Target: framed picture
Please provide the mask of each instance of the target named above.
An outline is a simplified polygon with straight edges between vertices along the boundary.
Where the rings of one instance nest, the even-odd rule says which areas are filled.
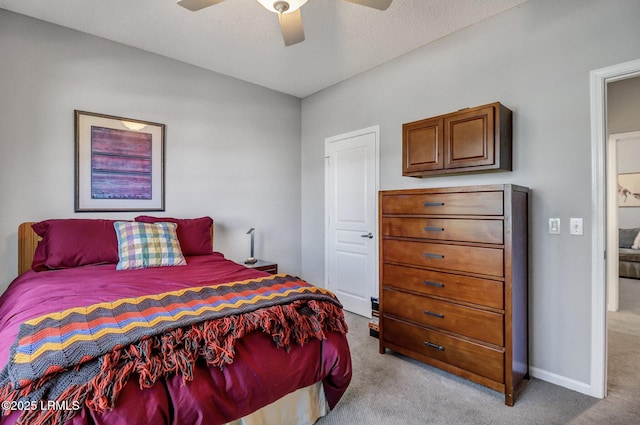
[[[640,173],[626,173],[618,175],[618,206],[623,207],[640,207]]]
[[[75,165],[75,212],[134,211],[164,211],[164,142],[165,126],[161,124],[75,110],[75,121],[76,156]]]

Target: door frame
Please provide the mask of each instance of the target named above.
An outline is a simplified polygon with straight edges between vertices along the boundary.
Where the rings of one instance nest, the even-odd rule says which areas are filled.
[[[606,250],[606,276],[605,283],[607,311],[617,311],[619,307],[619,271],[617,267],[611,267],[611,265],[618,264],[619,260],[618,241],[618,237],[613,237],[619,227],[618,222],[617,187],[617,141],[611,135],[607,137],[606,148],[606,198],[605,202],[606,220],[606,234],[605,238]]]
[[[325,289],[329,287],[329,245],[328,241],[329,233],[329,221],[328,223],[329,211],[327,210],[329,203],[327,202],[328,196],[327,190],[328,184],[327,162],[329,158],[328,153],[329,144],[340,140],[364,135],[372,133],[375,135],[374,160],[375,175],[374,179],[375,189],[375,198],[372,203],[375,209],[375,227],[372,231],[376,235],[375,240],[378,241],[378,193],[380,189],[380,124],[368,127],[333,136],[325,138],[324,161],[324,170],[325,174],[324,183],[325,190],[324,209],[324,243],[325,247],[324,270],[325,279],[324,284]],[[374,277],[377,287],[379,280],[379,249],[374,249]]]
[[[591,119],[592,185],[592,304],[591,333],[591,395],[598,398],[604,398],[607,393],[607,333],[606,329],[607,295],[606,279],[609,268],[617,266],[606,258],[607,229],[606,196],[607,173],[606,169],[607,157],[607,113],[606,108],[608,83],[640,76],[640,60],[636,60],[591,71],[590,75]]]

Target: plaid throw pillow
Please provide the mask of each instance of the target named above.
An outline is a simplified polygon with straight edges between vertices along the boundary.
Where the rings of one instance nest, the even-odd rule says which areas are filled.
[[[164,222],[154,223],[128,222],[118,221],[114,223],[118,243],[119,262],[116,267],[117,270],[134,269],[153,267],[186,265],[186,261],[181,251],[176,232],[177,224]]]

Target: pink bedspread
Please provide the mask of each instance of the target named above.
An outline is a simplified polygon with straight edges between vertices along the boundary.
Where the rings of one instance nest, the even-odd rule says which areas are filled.
[[[298,389],[322,381],[328,403],[333,408],[345,391],[351,379],[351,362],[349,348],[344,335],[329,333],[325,341],[314,340],[303,346],[294,345],[289,352],[275,347],[271,337],[261,333],[253,333],[239,340],[236,345],[236,356],[233,364],[222,369],[208,367],[203,361],[196,364],[193,381],[183,383],[182,377],[174,376],[159,382],[149,389],[141,390],[135,381],[129,382],[113,410],[102,413],[93,412],[84,407],[68,424],[181,424],[222,424],[246,415]],[[89,266],[72,269],[41,272],[28,271],[15,280],[0,298],[0,369],[8,362],[10,346],[15,340],[21,323],[42,314],[124,298],[165,292],[183,288],[249,279],[266,273],[246,268],[226,259],[219,252],[210,255],[189,257],[187,266],[115,271],[115,265]],[[10,415],[1,417],[0,425],[13,424],[21,412],[13,411]]]

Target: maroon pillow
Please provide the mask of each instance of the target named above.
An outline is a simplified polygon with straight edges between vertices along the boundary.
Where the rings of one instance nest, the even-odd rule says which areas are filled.
[[[114,227],[115,220],[91,219],[52,219],[36,223],[32,225],[33,230],[42,238],[35,251],[32,266],[33,270],[40,271],[50,269],[71,268],[86,265],[110,263],[114,264],[119,261],[117,239]]]
[[[214,220],[210,217],[204,217],[188,219],[181,219],[169,217],[137,216],[134,221],[147,223],[166,222],[177,223],[177,235],[180,245],[182,251],[185,256],[204,255],[211,254],[212,250],[212,241],[211,228]]]

